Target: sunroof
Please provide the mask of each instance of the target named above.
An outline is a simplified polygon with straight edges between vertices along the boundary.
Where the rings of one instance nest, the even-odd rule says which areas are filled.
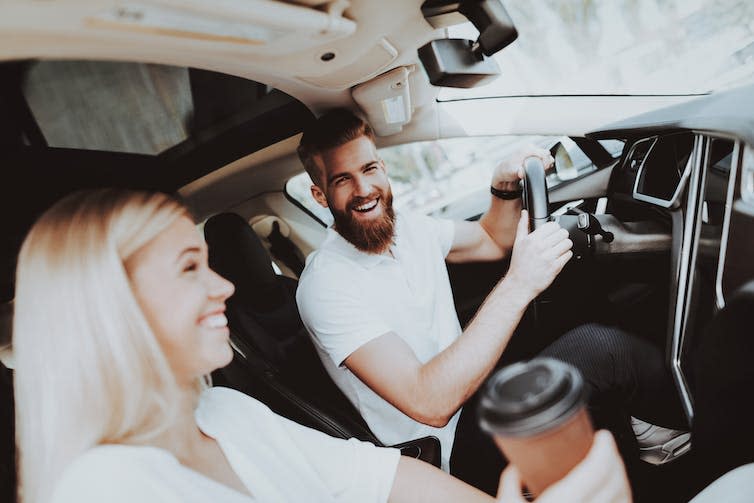
[[[190,68],[141,63],[96,61],[33,61],[26,64],[21,89],[32,115],[48,147],[54,147],[156,155],[229,121],[241,111],[247,117],[253,115],[256,105],[273,90],[257,82],[223,74]]]
[[[185,140],[188,136],[187,122],[193,110],[188,72],[186,68],[150,64],[88,61],[42,61],[31,63],[22,86],[23,93],[38,125],[49,146],[93,150],[147,154],[157,154]]]

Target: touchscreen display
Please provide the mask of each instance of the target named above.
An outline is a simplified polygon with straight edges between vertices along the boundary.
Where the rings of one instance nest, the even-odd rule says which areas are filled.
[[[677,193],[693,149],[694,141],[694,135],[690,133],[684,133],[659,137],[655,139],[646,153],[640,166],[634,192],[637,199],[658,203],[672,203]]]

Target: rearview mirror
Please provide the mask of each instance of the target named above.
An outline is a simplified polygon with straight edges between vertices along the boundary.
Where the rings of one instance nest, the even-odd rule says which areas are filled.
[[[512,21],[500,0],[462,0],[459,6],[459,12],[469,19],[481,34],[475,44],[484,56],[491,56],[517,39],[517,31]]]
[[[419,49],[418,54],[432,85],[444,87],[469,88],[484,84],[493,80],[500,74],[499,67],[495,61],[482,55],[478,57],[472,50],[473,41],[462,39],[439,39],[430,42]]]
[[[443,20],[450,18],[456,20],[458,13],[466,17],[479,31],[479,38],[475,41],[459,39],[443,39],[432,41],[419,49],[419,57],[433,85],[448,87],[469,88],[489,82],[498,76],[500,72],[497,63],[488,58],[512,42],[517,38],[517,32],[500,0],[426,0],[422,6],[422,13],[430,24],[442,26]]]

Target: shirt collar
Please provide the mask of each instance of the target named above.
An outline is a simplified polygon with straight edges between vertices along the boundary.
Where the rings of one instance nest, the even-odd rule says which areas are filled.
[[[380,263],[387,260],[392,260],[391,254],[374,254],[361,251],[343,237],[331,225],[327,230],[327,235],[320,249],[326,249],[334,252],[369,269],[374,267]],[[401,219],[396,212],[396,217],[394,243],[391,247],[392,251],[397,247],[398,241],[399,229],[401,225]]]

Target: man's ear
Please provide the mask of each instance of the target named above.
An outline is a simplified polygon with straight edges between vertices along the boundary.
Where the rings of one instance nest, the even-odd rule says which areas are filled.
[[[310,188],[313,197],[322,207],[327,208],[329,207],[324,193],[318,185],[313,184]]]

